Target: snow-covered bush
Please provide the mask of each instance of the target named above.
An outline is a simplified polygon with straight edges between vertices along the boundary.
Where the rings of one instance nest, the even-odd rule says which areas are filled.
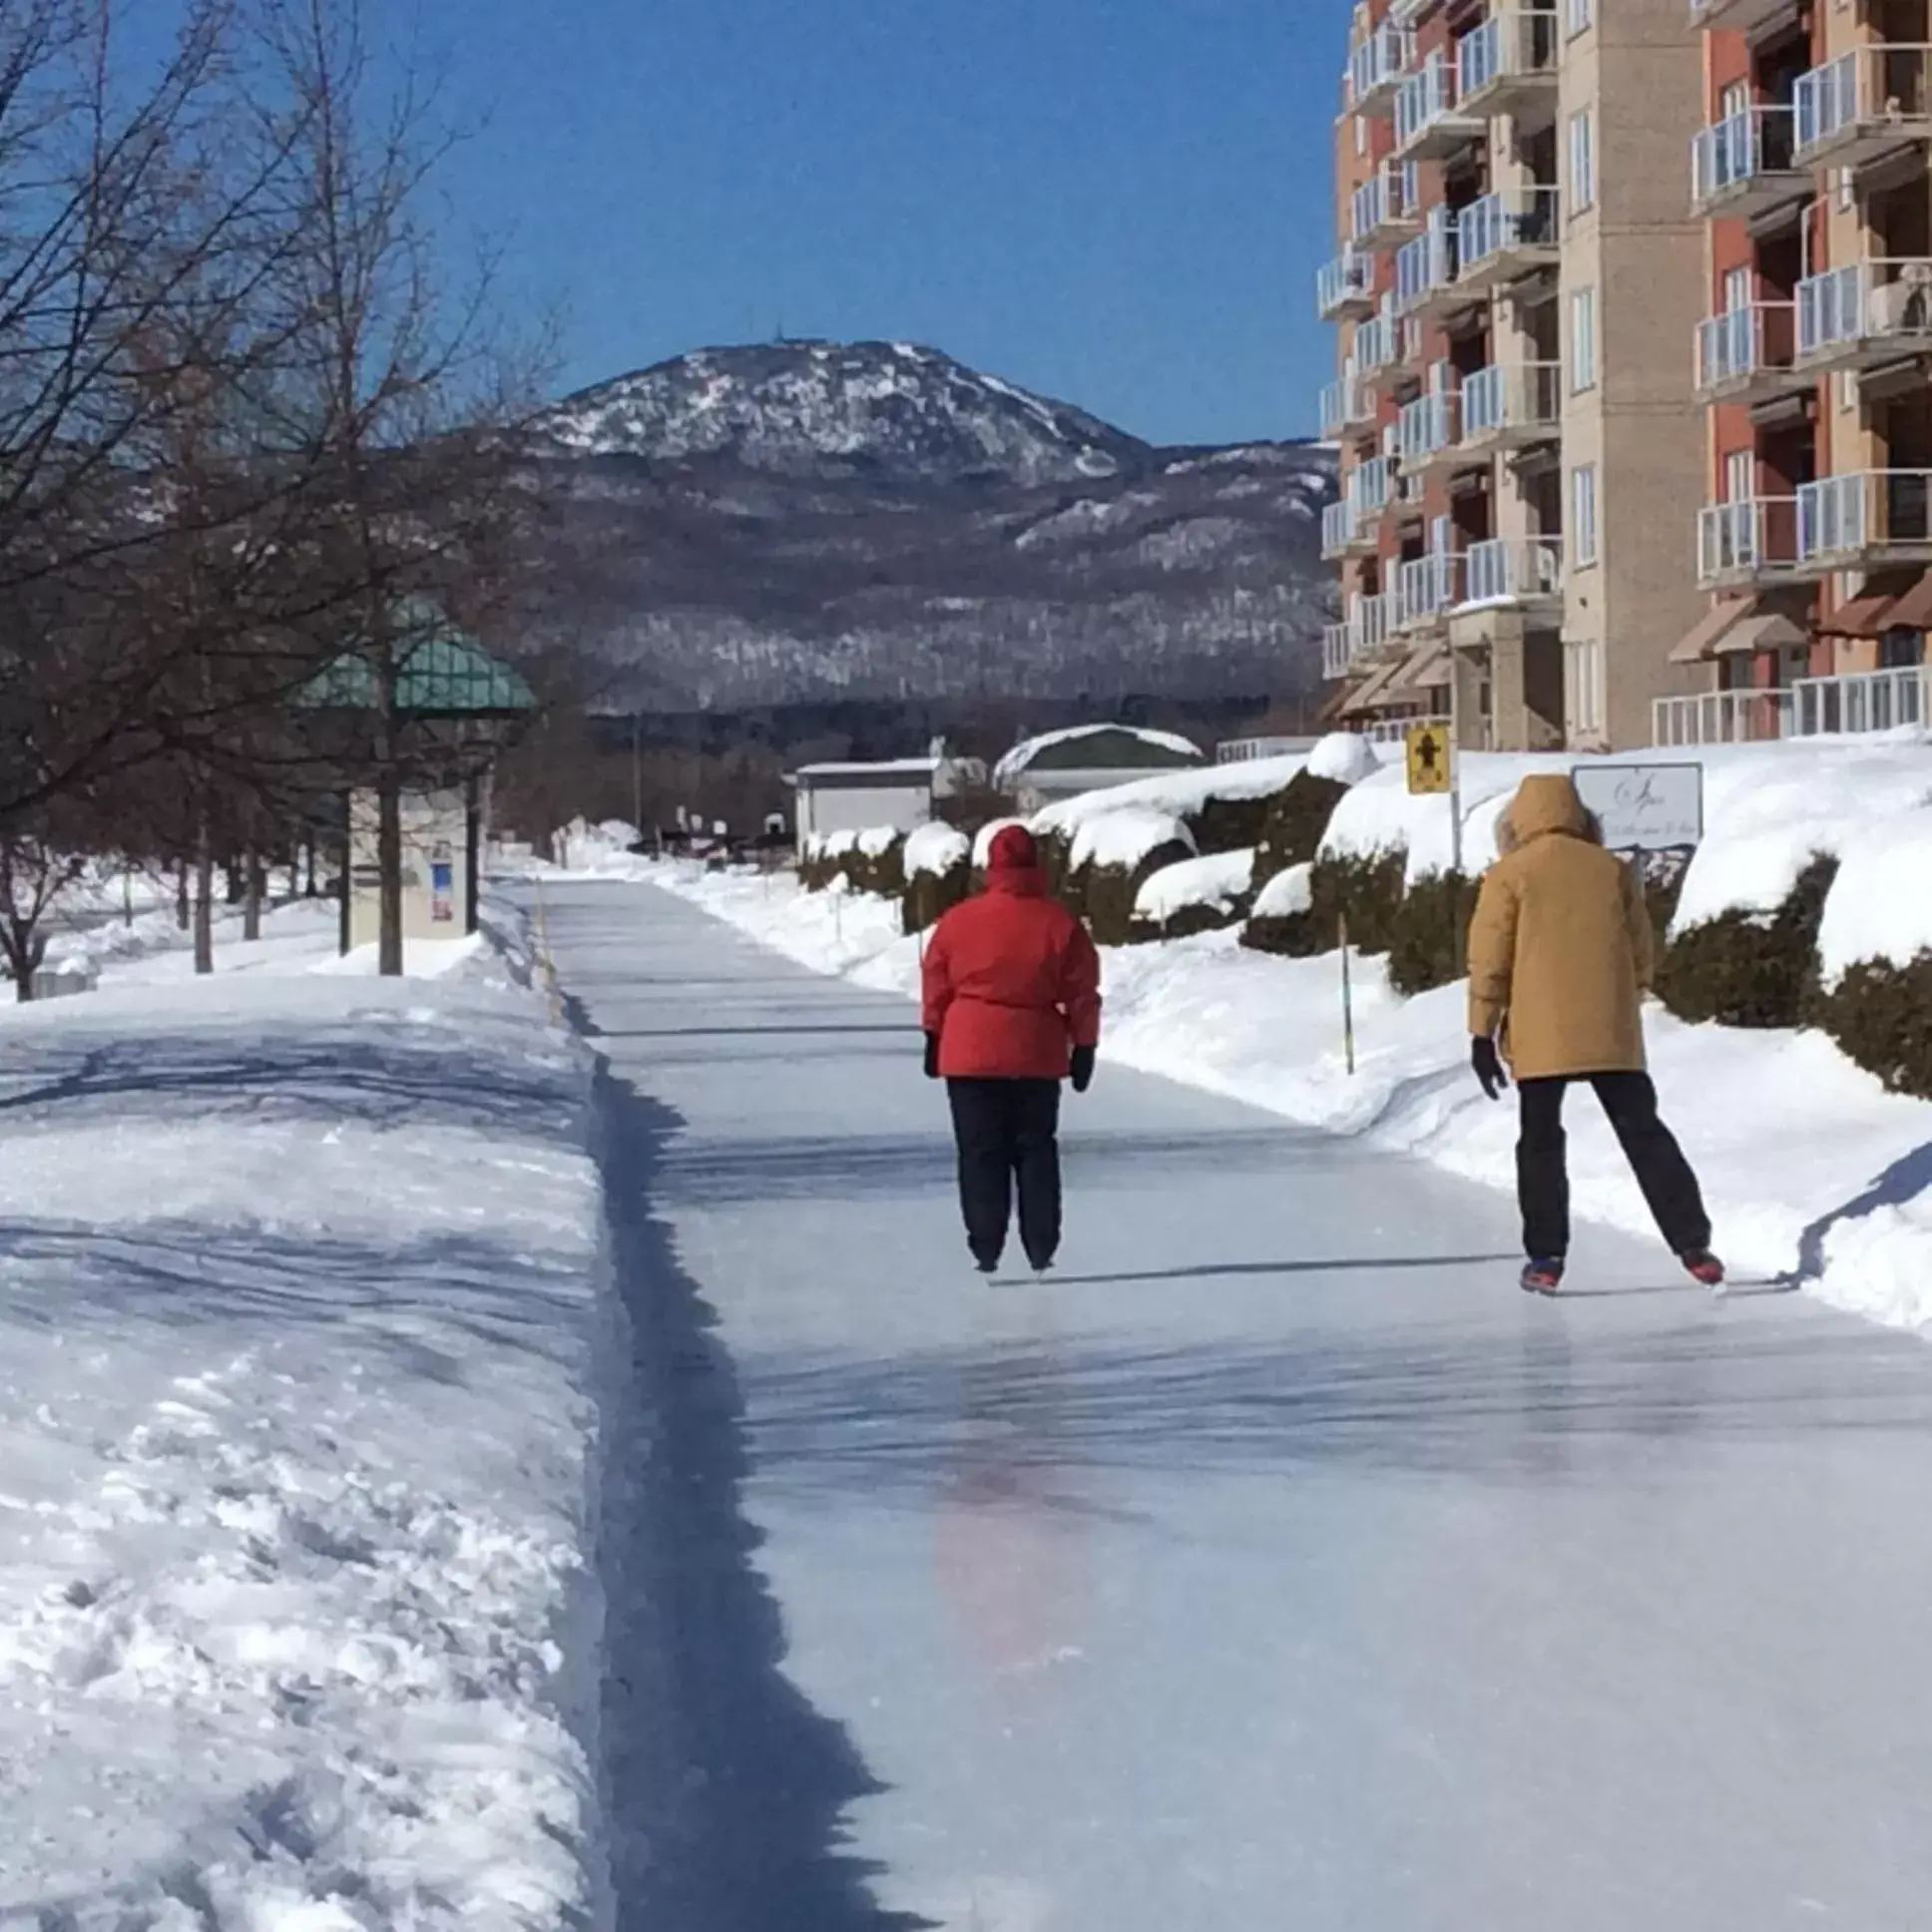
[[[1261,884],[1287,869],[1313,861],[1336,808],[1349,791],[1349,783],[1303,768],[1271,799],[1255,837],[1255,878]]]
[[[1132,806],[1086,818],[1068,840],[1058,835],[1042,842],[1050,881],[1069,907],[1086,920],[1097,942],[1107,946],[1129,943],[1137,898],[1143,884],[1160,869],[1198,856],[1192,835],[1180,817],[1146,806]]]
[[[1242,930],[1240,943],[1253,951],[1304,958],[1319,951],[1312,920],[1311,864],[1303,863],[1286,868],[1264,882],[1255,895],[1250,915]]]
[[[1447,870],[1411,881],[1394,913],[1388,950],[1388,984],[1405,998],[1457,981],[1467,973],[1466,940],[1481,882]]]
[[[1247,852],[1210,854],[1171,864],[1151,874],[1138,888],[1129,935],[1136,943],[1191,936],[1240,923],[1251,896],[1253,853]]]
[[[1901,965],[1889,959],[1866,959],[1844,970],[1832,985],[1817,992],[1811,1008],[1812,1017],[1848,1058],[1896,1091],[1932,1101],[1932,948]]]
[[[906,879],[903,903],[903,929],[908,933],[923,932],[971,892],[973,842],[952,826],[936,823],[917,829],[907,837],[901,858]]]
[[[841,879],[850,890],[897,898],[905,892],[906,880],[903,857],[907,836],[890,826],[812,835],[807,839],[798,866],[799,881],[809,890],[822,891]]]
[[[1733,909],[1685,928],[1680,909],[1658,963],[1657,992],[1669,1009],[1684,1020],[1750,1028],[1787,1028],[1799,1025],[1810,1009],[1818,987],[1818,936],[1826,899],[1838,869],[1836,857],[1816,856],[1802,869],[1788,895],[1771,913]]]

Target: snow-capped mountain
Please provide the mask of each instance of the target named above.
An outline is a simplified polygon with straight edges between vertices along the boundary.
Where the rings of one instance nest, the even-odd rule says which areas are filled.
[[[855,473],[932,481],[983,478],[1032,485],[1139,473],[1155,459],[1149,446],[1074,407],[1039,397],[932,349],[905,343],[833,343],[812,341],[699,350],[584,391],[564,401],[543,426],[561,445],[583,455],[638,455],[660,461],[723,456],[757,470],[796,475]]]
[[[536,630],[600,662],[595,682],[606,702],[629,708],[729,711],[827,700],[972,701],[975,696],[1103,702],[1115,694],[1210,700],[1297,696],[1318,682],[1319,632],[1329,613],[1329,580],[1319,561],[1319,515],[1335,489],[1334,452],[1310,443],[1165,449],[929,350],[900,344],[790,342],[699,351],[569,397],[541,424],[532,459],[552,511]]]

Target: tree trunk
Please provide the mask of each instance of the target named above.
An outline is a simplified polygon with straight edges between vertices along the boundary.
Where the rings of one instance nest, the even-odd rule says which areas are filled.
[[[189,864],[185,859],[179,868],[177,878],[177,912],[180,931],[186,932],[190,930],[192,921],[191,872]]]
[[[194,936],[195,970],[199,976],[214,973],[214,899],[216,867],[208,823],[205,815],[198,827],[196,871],[197,875],[194,911]]]
[[[135,923],[135,916],[132,886],[132,869],[125,869],[123,873],[123,904],[124,926],[131,929]]]
[[[222,861],[227,906],[233,907],[242,904],[245,894],[242,865],[235,856],[228,856]]]
[[[317,839],[312,831],[305,835],[305,879],[304,896],[312,901],[319,896]]]
[[[378,779],[379,953],[378,970],[382,977],[401,977],[404,971],[401,800],[400,775],[393,757],[385,757]]]
[[[263,864],[258,854],[251,849],[243,856],[245,891],[243,922],[243,939],[245,943],[258,942],[261,937],[262,913],[265,879]]]

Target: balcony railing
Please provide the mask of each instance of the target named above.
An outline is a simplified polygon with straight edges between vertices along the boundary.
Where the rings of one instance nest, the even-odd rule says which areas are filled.
[[[1320,418],[1323,438],[1335,441],[1352,429],[1372,424],[1376,413],[1373,396],[1358,373],[1350,372],[1324,386],[1321,393]]]
[[[1561,538],[1539,537],[1523,539],[1499,538],[1473,544],[1465,553],[1461,596],[1466,607],[1530,603],[1560,597],[1563,589],[1563,544]]]
[[[1378,654],[1389,641],[1392,598],[1385,595],[1359,596],[1351,600],[1347,616],[1338,623],[1324,627],[1324,676],[1330,680],[1341,678]]]
[[[1423,466],[1437,453],[1451,449],[1456,443],[1457,398],[1452,392],[1438,391],[1423,396],[1401,408],[1397,420],[1396,446],[1405,470]]]
[[[1216,745],[1215,755],[1218,765],[1236,764],[1294,754],[1306,748],[1309,741],[1306,737],[1279,735],[1267,735],[1223,740]]]
[[[1798,282],[1798,359],[1808,364],[1829,366],[1906,353],[1932,345],[1932,258],[1855,261]]]
[[[1461,40],[1457,48],[1458,96],[1463,113],[1501,111],[1510,95],[1523,87],[1555,81],[1560,41],[1557,9],[1505,7],[1497,11]]]
[[[1810,176],[1795,163],[1796,136],[1794,110],[1780,105],[1747,108],[1698,133],[1692,140],[1692,202],[1699,214],[1724,210],[1745,214],[1783,199],[1802,197],[1810,186]]]
[[[1351,196],[1351,240],[1359,244],[1376,242],[1413,230],[1422,220],[1419,183],[1414,163],[1391,162],[1384,165]]]
[[[1348,74],[1349,105],[1360,112],[1386,108],[1412,58],[1412,35],[1401,27],[1385,22],[1351,50]]]
[[[1561,365],[1555,363],[1491,364],[1465,377],[1461,387],[1461,428],[1463,445],[1468,446],[1499,440],[1535,440],[1540,434],[1555,434],[1561,422]]]
[[[1839,562],[1932,560],[1932,470],[1883,470],[1836,475],[1801,486],[1797,495],[1797,552],[1801,565],[1829,567]]]
[[[1399,630],[1409,630],[1429,624],[1449,610],[1455,602],[1459,560],[1448,552],[1434,552],[1398,565],[1393,625]]]
[[[1427,306],[1433,298],[1453,288],[1457,280],[1457,255],[1453,229],[1445,222],[1437,222],[1427,232],[1404,245],[1396,256],[1396,309],[1405,316]]]
[[[1555,258],[1559,239],[1560,193],[1553,187],[1495,192],[1461,209],[1456,222],[1456,258],[1458,279],[1492,281],[1518,265],[1526,266]]]
[[[1483,131],[1484,122],[1459,110],[1458,63],[1452,56],[1437,51],[1403,80],[1395,100],[1396,152],[1408,158],[1438,160]]]
[[[1403,359],[1402,324],[1385,298],[1385,305],[1378,314],[1366,320],[1356,329],[1353,339],[1353,350],[1357,369],[1364,377],[1394,365]]]
[[[1409,730],[1418,725],[1432,725],[1446,732],[1453,725],[1449,716],[1412,713],[1350,726],[1355,734],[1371,744],[1390,745],[1403,742]]]
[[[1707,318],[1698,324],[1696,343],[1696,383],[1700,399],[1707,400],[1791,375],[1796,349],[1796,304],[1787,302],[1752,303]]]
[[[1791,735],[1792,696],[1788,690],[1747,688],[1653,700],[1653,744],[1662,747],[1692,746],[1773,741]]]
[[[1851,165],[1932,135],[1932,48],[1917,44],[1887,44],[1858,47],[1801,76],[1794,88],[1795,156],[1805,166],[1835,161]]]
[[[1321,526],[1321,553],[1324,558],[1331,559],[1344,555],[1352,545],[1357,518],[1357,509],[1354,501],[1343,499],[1323,506]]]
[[[1339,256],[1319,267],[1316,277],[1318,314],[1325,320],[1332,320],[1350,310],[1373,305],[1374,257],[1349,246]]]
[[[1786,738],[1855,735],[1932,726],[1932,666],[1922,665],[1889,670],[1796,680],[1787,688],[1758,689],[1746,688],[1653,701],[1653,742],[1661,746],[1765,741]]]
[[[1706,505],[1698,515],[1698,579],[1705,588],[1746,583],[1768,576],[1792,574],[1799,562],[1797,498],[1780,496],[1752,498]]]

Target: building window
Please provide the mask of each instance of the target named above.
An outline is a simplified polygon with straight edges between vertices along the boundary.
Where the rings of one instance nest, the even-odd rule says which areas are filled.
[[[1597,385],[1597,338],[1594,288],[1574,290],[1571,299],[1571,387],[1573,393],[1584,393]]]
[[[1570,163],[1570,213],[1573,218],[1594,207],[1596,196],[1593,120],[1591,112],[1587,110],[1571,116],[1569,145]]]
[[[1568,706],[1570,728],[1573,740],[1586,742],[1600,736],[1604,729],[1605,692],[1603,643],[1597,640],[1580,640],[1568,646]]]
[[[1587,30],[1591,23],[1592,15],[1592,0],[1565,0],[1565,13],[1566,29],[1569,36],[1573,37]]]
[[[1744,503],[1754,498],[1756,461],[1754,451],[1747,449],[1732,450],[1726,455],[1724,472],[1725,486],[1725,501],[1732,503]]]
[[[1572,472],[1572,535],[1573,561],[1578,568],[1595,566],[1599,560],[1597,470],[1595,465],[1581,465]]]

